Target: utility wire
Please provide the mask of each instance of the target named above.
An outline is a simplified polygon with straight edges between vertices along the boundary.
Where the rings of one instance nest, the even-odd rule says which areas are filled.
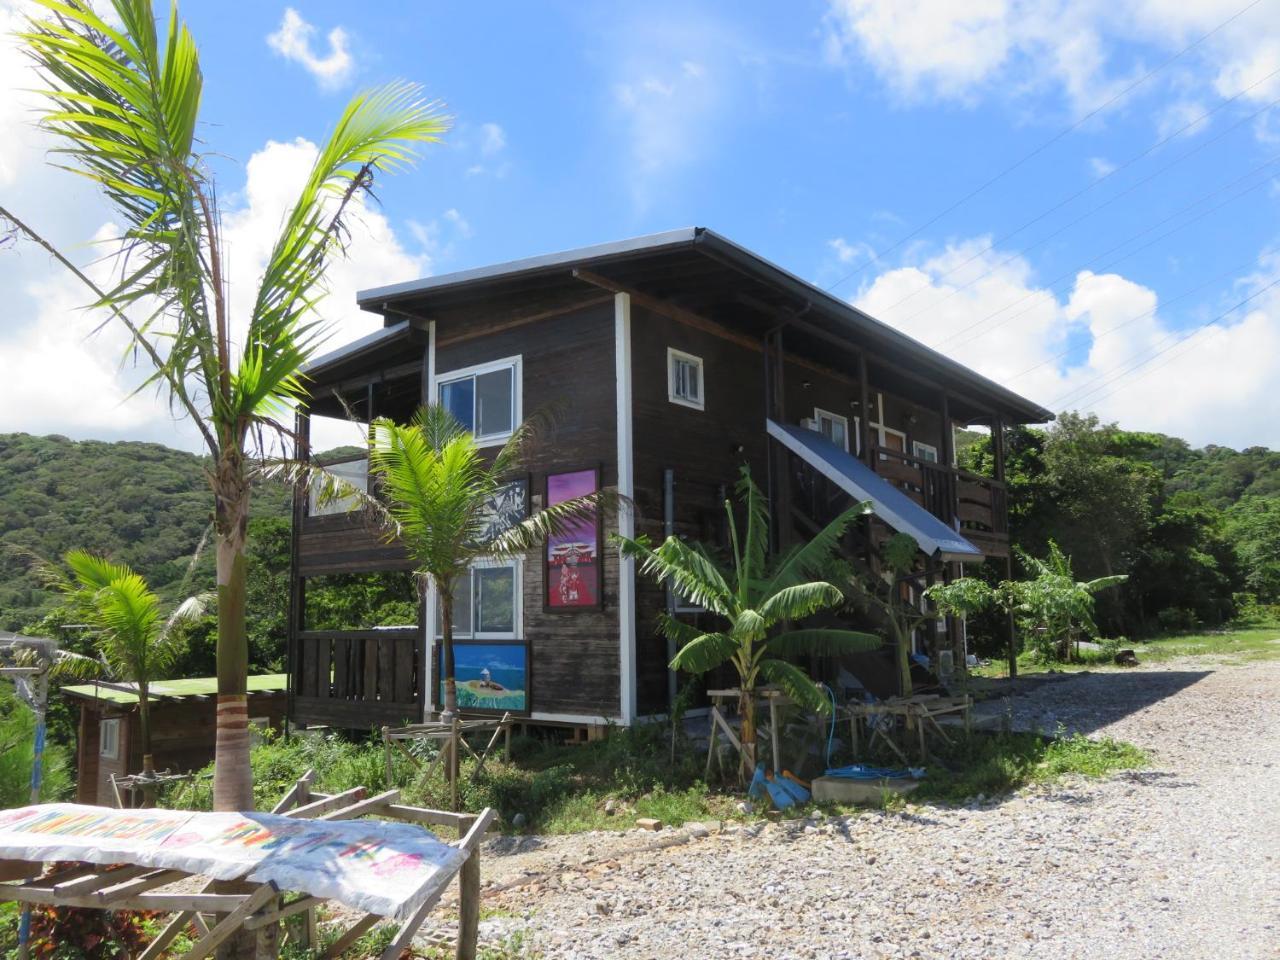
[[[1176,331],[1163,339],[1162,345],[1173,337],[1173,341],[1148,355],[1146,351],[1141,351],[1122,362],[1122,366],[1130,364],[1135,360],[1139,361],[1121,370],[1099,375],[1065,393],[1053,402],[1053,407],[1058,408],[1068,403],[1075,405],[1087,400],[1109,385],[1148,364],[1179,345],[1188,341],[1201,331],[1217,324],[1248,303],[1280,284],[1280,276],[1208,321],[1195,327],[1183,336],[1181,331]]]
[[[1250,266],[1255,261],[1252,258],[1232,267],[1191,288],[1187,289],[1172,297],[1161,301],[1156,307],[1133,316],[1093,335],[1092,339],[1094,343],[1106,336],[1143,319],[1152,318],[1161,310],[1190,296],[1231,275],[1239,272]],[[1068,348],[1050,357],[1007,378],[1004,382],[1012,382],[1049,364],[1062,359],[1075,352],[1077,348]]]
[[[944,279],[990,251],[1000,244],[1073,202],[1094,189],[1111,177],[1144,158],[1260,85],[1280,74],[1280,67],[1180,128],[1076,192],[1014,229],[998,237],[960,263],[885,308],[883,312],[892,311],[905,302],[930,289],[935,279]],[[1217,142],[1280,103],[1277,98],[1236,122],[1208,140],[1202,141],[1167,164],[1073,220],[1027,247],[1013,253],[986,271],[950,292],[944,300],[969,287],[1009,262],[1057,236],[1138,189],[1182,162]],[[906,318],[905,322],[936,307],[936,303]]]
[[[882,253],[891,253],[949,214],[1034,158],[1122,99],[1156,75],[1262,2],[1262,0],[1255,0],[1158,65],[1073,123],[1066,127],[1015,162],[999,172],[902,237]],[[830,292],[864,270],[873,262],[880,263],[880,256],[869,250],[871,258],[838,279],[826,288]]]
[[[1031,291],[1013,301],[931,345],[936,350],[948,345],[967,332],[976,328],[1027,301],[1053,295],[1054,288],[1060,283],[1076,276],[1079,272],[1106,256],[1119,250],[1148,233],[1176,219],[1212,197],[1235,186],[1280,161],[1280,153],[1241,177],[1198,198],[1169,216],[1147,227],[1080,264],[1054,277],[1044,289]],[[1099,269],[1108,270],[1144,251],[1270,182],[1265,178],[1203,211],[1123,255],[1113,259]],[[959,341],[967,343],[985,336],[997,329],[1024,316],[1033,308],[1034,304],[1025,309]]]

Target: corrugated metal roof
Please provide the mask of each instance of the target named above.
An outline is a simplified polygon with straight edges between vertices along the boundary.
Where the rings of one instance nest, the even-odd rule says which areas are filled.
[[[62,692],[78,697],[124,705],[132,705],[138,702],[137,684],[126,682],[98,682],[94,683],[62,686]],[[212,677],[153,681],[149,688],[149,699],[179,699],[187,697],[212,696],[217,694],[217,677]],[[271,674],[249,676],[247,688],[249,693],[284,691],[287,687],[287,674]]]
[[[501,281],[516,281],[568,271],[575,267],[602,266],[683,248],[723,265],[726,270],[756,280],[795,298],[799,309],[812,308],[842,325],[848,332],[867,334],[993,397],[1013,411],[1019,411],[1029,423],[1053,420],[1053,412],[993,381],[897,329],[869,315],[838,297],[705,227],[689,227],[618,241],[593,245],[360,291],[356,299],[364,309],[380,310],[394,303]],[[315,366],[327,366],[356,348],[356,343],[318,360]]]

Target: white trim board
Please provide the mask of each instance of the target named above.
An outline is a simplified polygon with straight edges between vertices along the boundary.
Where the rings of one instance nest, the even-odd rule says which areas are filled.
[[[617,293],[614,298],[617,443],[617,489],[624,502],[619,504],[617,519],[618,532],[621,536],[635,537],[634,516],[630,503],[634,495],[633,464],[633,443],[631,325],[631,299],[628,293]],[[620,710],[623,723],[629,725],[634,721],[636,710],[636,626],[635,559],[620,557],[618,595],[620,677]]]

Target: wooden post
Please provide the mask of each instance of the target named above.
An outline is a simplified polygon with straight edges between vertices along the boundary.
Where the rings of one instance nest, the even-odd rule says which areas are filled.
[[[776,775],[781,773],[780,743],[776,702],[776,697],[769,696],[770,729],[773,767],[773,771]]]
[[[858,422],[859,442],[862,458],[867,465],[874,467],[871,448],[870,433],[871,412],[870,407],[870,392],[868,376],[868,369],[865,352],[859,351],[858,358],[860,397],[860,416]]]
[[[480,859],[478,850],[472,849],[458,873],[459,891],[458,918],[458,930],[456,952],[456,960],[475,960],[478,943],[478,927],[480,910],[481,890]],[[460,824],[459,831],[464,830]]]
[[[1008,614],[1008,667],[1010,680],[1017,678],[1017,644],[1014,614],[1011,609]],[[1011,581],[1013,577],[1011,556],[1006,556],[1006,579]]]
[[[452,809],[455,813],[459,809],[458,794],[459,752],[459,720],[455,711],[451,721],[451,732],[449,742],[449,751],[448,764]]]
[[[392,786],[392,747],[389,735],[389,727],[384,725],[381,729],[384,749],[384,771],[385,784],[388,788]]]

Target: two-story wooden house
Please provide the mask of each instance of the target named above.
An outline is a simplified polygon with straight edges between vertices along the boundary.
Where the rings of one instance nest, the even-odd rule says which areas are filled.
[[[500,444],[531,411],[553,407],[558,427],[511,489],[510,509],[533,509],[600,484],[618,489],[632,504],[533,556],[473,570],[459,616],[460,663],[471,669],[472,706],[517,709],[535,721],[576,724],[623,723],[665,712],[675,689],[667,643],[654,629],[659,611],[682,608],[680,598],[645,580],[607,542],[613,531],[722,540],[723,502],[745,462],[772,496],[777,544],[805,535],[853,498],[872,501],[877,518],[849,548],[871,562],[873,540],[894,530],[910,533],[922,547],[918,586],[986,558],[1008,558],[1007,509],[1002,472],[1004,426],[1051,420],[1051,413],[705,228],[690,228],[368,290],[358,296],[361,307],[384,317],[383,329],[319,359],[310,368],[311,416],[406,419],[425,400],[445,402],[484,444]],[[320,513],[298,497],[294,521],[294,585],[290,632],[290,714],[296,722],[366,728],[420,717],[439,697],[434,605],[429,596],[415,623],[395,628],[307,629],[306,584],[314,576],[411,569],[406,555],[345,512]],[[978,424],[994,431],[995,476],[976,476],[955,468],[953,429]],[[361,478],[362,461],[334,468]]]

